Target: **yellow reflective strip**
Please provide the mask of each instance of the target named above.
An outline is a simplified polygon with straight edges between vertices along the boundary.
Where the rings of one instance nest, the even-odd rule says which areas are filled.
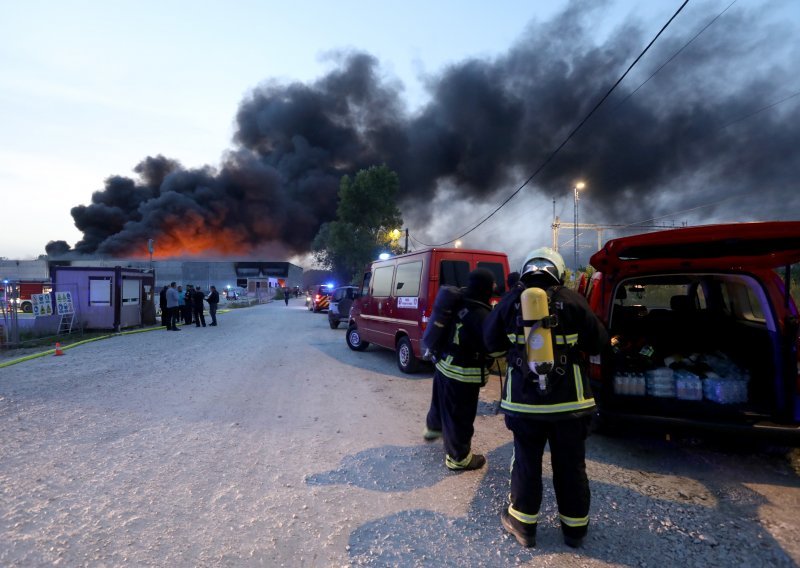
[[[446,361],[438,361],[435,366],[442,374],[451,379],[467,383],[482,383],[481,373],[479,367],[477,370],[473,368],[465,368],[453,365],[449,365]]]
[[[455,329],[454,337],[453,342],[455,345],[459,345],[460,343],[459,339],[460,333],[461,328],[463,327],[463,323],[457,323]]]
[[[452,468],[463,468],[467,466],[470,462],[473,456],[474,455],[470,452],[466,458],[462,460],[458,461],[455,460],[446,454],[446,466]]]
[[[574,411],[592,408],[596,405],[593,398],[585,399],[582,401],[545,405],[531,405],[512,402],[504,399],[501,403],[501,408],[521,413],[536,414],[554,413]]]
[[[589,522],[589,517],[574,518],[559,514],[560,520],[566,525],[570,527],[580,527],[587,526]]]
[[[524,335],[518,335],[514,333],[510,333],[512,334],[507,334],[507,337],[509,341],[513,344],[524,344],[525,342]]]
[[[464,377],[481,377],[481,368],[463,367],[450,364],[446,361],[440,361],[436,363],[438,368],[443,371],[449,371]]]
[[[573,364],[573,369],[577,398],[579,401],[584,400],[584,393],[582,381],[582,377],[579,366],[577,364]]]
[[[499,358],[506,354],[506,351],[496,351],[498,352],[493,352],[489,354],[490,357],[495,358]]]
[[[578,339],[578,334],[571,334],[567,335],[556,335],[556,344],[561,345],[573,345],[577,343]]]
[[[510,504],[508,507],[508,513],[513,517],[519,521],[526,524],[536,524],[538,521],[538,513],[533,515],[526,514],[519,511],[513,508]]]

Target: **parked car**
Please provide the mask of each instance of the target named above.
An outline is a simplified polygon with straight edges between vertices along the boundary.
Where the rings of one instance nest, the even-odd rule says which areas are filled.
[[[693,427],[756,430],[800,434],[800,360],[798,356],[798,311],[790,292],[797,284],[800,256],[800,221],[712,225],[678,229],[614,239],[591,257],[591,264],[597,271],[588,283],[586,294],[589,304],[610,330],[611,344],[604,354],[591,358],[590,373],[601,419],[633,419]]]
[[[314,289],[310,297],[310,301],[308,303],[308,309],[313,312],[319,312],[323,310],[327,310],[329,306],[330,295],[333,288],[333,285],[320,285]]]
[[[411,373],[417,370],[423,357],[421,339],[431,314],[433,303],[440,286],[447,285],[466,287],[469,272],[478,267],[489,269],[495,276],[497,297],[505,291],[505,284],[509,269],[506,253],[499,252],[453,248],[435,248],[401,255],[386,260],[373,262],[363,278],[359,298],[353,301],[346,336],[347,345],[353,350],[360,351],[366,349],[370,343],[396,351],[398,367],[405,373]]]
[[[344,286],[334,289],[330,297],[330,301],[328,311],[328,318],[331,329],[337,329],[341,321],[347,321],[353,301],[359,296],[359,288],[355,286]]]

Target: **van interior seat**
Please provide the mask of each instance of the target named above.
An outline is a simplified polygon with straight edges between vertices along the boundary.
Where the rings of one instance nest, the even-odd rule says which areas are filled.
[[[675,312],[685,314],[696,311],[694,303],[690,297],[686,295],[675,295],[670,298],[670,309]]]
[[[625,335],[639,335],[642,331],[642,324],[647,313],[647,306],[639,305],[631,305],[627,306],[618,304],[614,306],[613,317],[613,328],[615,333],[619,333]]]

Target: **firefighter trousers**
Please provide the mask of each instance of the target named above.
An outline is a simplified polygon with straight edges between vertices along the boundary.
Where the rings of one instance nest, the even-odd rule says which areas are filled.
[[[590,494],[585,463],[585,441],[589,433],[590,416],[554,421],[530,419],[507,415],[505,419],[506,425],[514,434],[514,451],[511,468],[511,500],[509,513],[524,524],[537,524],[542,498],[542,462],[545,445],[549,442],[553,475],[553,484],[557,501],[562,530],[567,537],[582,538],[587,533],[589,520]]]
[[[474,422],[477,410],[480,387],[480,383],[468,383],[448,378],[436,368],[433,381],[431,406],[425,423],[429,429],[442,431],[445,451],[452,461],[462,461],[467,458],[471,450],[471,442],[474,432]]]

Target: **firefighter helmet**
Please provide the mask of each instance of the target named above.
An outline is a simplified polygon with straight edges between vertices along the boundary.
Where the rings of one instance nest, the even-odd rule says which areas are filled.
[[[561,255],[553,249],[548,247],[542,247],[533,250],[528,254],[520,272],[521,274],[520,279],[527,283],[534,279],[539,275],[547,275],[558,283],[562,283],[566,269],[565,263]]]

